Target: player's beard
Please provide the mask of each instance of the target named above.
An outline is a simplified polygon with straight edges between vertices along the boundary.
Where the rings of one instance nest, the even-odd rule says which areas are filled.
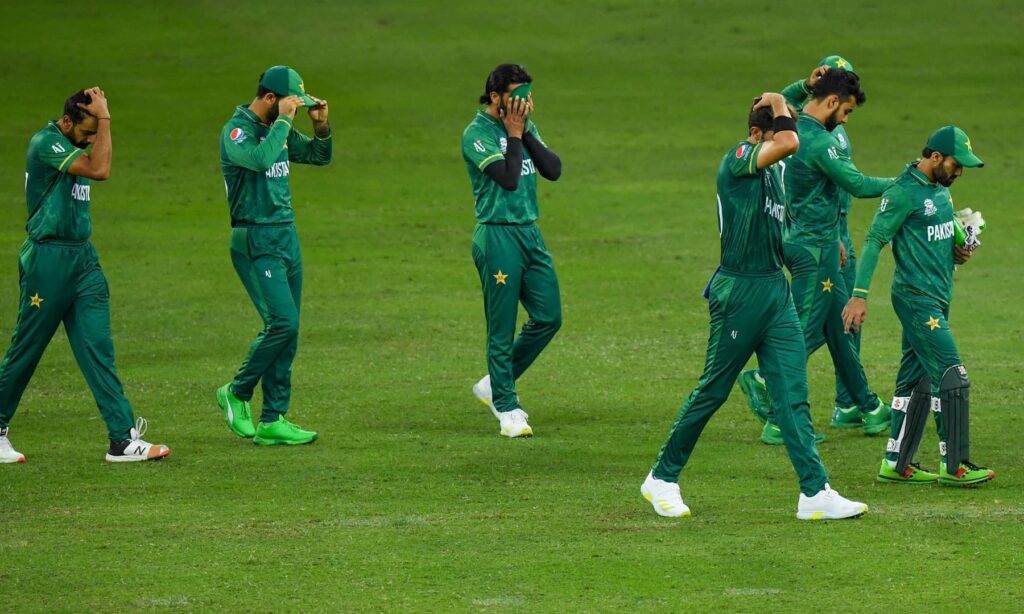
[[[933,172],[936,182],[945,187],[950,187],[956,178],[954,175],[948,173],[943,165],[941,164],[936,166],[934,172]]]
[[[267,123],[270,124],[274,123],[279,116],[279,108],[277,105],[273,105],[268,111]]]
[[[824,125],[825,129],[830,132],[834,130],[839,123],[839,109],[837,108],[827,119]]]

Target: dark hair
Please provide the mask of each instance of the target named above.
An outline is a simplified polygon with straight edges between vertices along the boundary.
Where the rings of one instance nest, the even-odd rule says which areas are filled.
[[[750,111],[748,119],[748,129],[756,127],[765,132],[773,129],[774,118],[772,108],[769,106]]]
[[[948,155],[936,150],[929,147],[925,147],[922,151],[922,158],[926,159],[931,157],[933,153],[938,153],[944,158]]]
[[[861,90],[858,76],[852,72],[840,69],[831,69],[824,74],[815,84],[812,89],[812,95],[815,100],[821,100],[832,95],[839,95],[840,102],[844,102],[852,96],[860,106],[866,102],[866,94]]]
[[[265,73],[261,73],[259,79],[259,83],[257,93],[257,98],[262,98],[271,93],[277,94],[271,90],[267,88],[262,85],[262,81]]]
[[[517,64],[500,64],[489,75],[486,81],[484,94],[480,96],[479,100],[481,104],[488,104],[490,101],[490,92],[504,93],[510,84],[517,83],[532,83],[532,78],[524,66]]]
[[[84,90],[79,90],[70,96],[65,102],[63,115],[68,116],[75,125],[80,124],[90,114],[86,111],[78,106],[79,103],[88,105],[92,102],[91,96],[87,94]]]

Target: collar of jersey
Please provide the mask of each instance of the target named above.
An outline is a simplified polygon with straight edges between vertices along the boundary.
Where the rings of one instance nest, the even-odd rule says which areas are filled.
[[[253,122],[263,126],[270,126],[262,122],[259,117],[248,108],[248,105],[238,105],[238,112],[239,112],[248,119]]]
[[[937,186],[937,183],[928,179],[926,175],[918,169],[917,170],[916,166],[912,163],[908,165],[908,171],[911,176],[916,180],[923,185],[927,185],[933,187]]]
[[[822,129],[827,131],[824,126],[821,122],[811,115],[805,112],[800,112],[800,118],[803,119],[805,118],[811,121]]]
[[[496,119],[488,114],[485,110],[481,109],[478,112],[478,116],[483,118],[490,123],[494,125],[500,125],[500,122]]]

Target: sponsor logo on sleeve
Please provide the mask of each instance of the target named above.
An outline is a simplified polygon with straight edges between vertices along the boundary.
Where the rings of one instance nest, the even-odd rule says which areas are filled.
[[[502,154],[506,153],[507,149],[507,140],[505,137],[501,137],[499,141],[500,147]]]
[[[242,142],[245,140],[246,136],[244,132],[241,128],[237,127],[230,132],[229,137],[231,140],[237,144]]]
[[[880,207],[879,208],[880,212],[884,212],[885,211],[887,206],[890,201],[891,200],[887,198],[883,198],[880,203]]]
[[[748,144],[743,144],[737,149],[736,154],[736,159],[742,159],[746,154],[748,148]]]
[[[829,157],[834,160],[838,160],[839,159],[839,155],[837,150],[835,146],[831,147],[827,150],[827,152]]]
[[[477,139],[474,143],[474,149],[479,153],[485,153],[486,149],[481,140]]]
[[[51,148],[55,153],[60,154],[65,153],[65,149],[61,143],[57,142],[52,144]]]
[[[847,149],[848,145],[846,140],[843,134],[836,134],[836,137],[840,145],[843,149]]]

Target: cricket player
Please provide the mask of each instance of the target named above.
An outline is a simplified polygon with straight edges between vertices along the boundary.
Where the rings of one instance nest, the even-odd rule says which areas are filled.
[[[492,411],[499,421],[500,434],[512,438],[532,435],[533,431],[516,393],[515,382],[537,358],[560,328],[562,319],[559,286],[552,259],[538,227],[537,175],[556,182],[561,174],[561,159],[546,146],[533,120],[532,77],[522,65],[502,63],[488,75],[480,102],[484,106],[465,129],[462,138],[462,152],[472,185],[477,223],[472,237],[472,255],[481,280],[487,331],[487,352],[488,374],[473,386],[473,394]],[[529,318],[514,341],[518,306],[521,301]]]
[[[810,100],[813,87],[824,73],[831,69],[839,69],[855,72],[852,63],[838,55],[830,55],[819,62],[806,80],[795,81],[781,91],[787,102],[799,110]],[[852,195],[841,187],[836,190],[839,207],[839,230],[841,249],[846,255],[845,262],[841,267],[840,273],[848,291],[853,287],[856,269],[856,257],[848,225],[848,213],[852,200]],[[846,386],[836,366],[836,397],[831,424],[834,429],[863,427],[862,412],[853,400],[853,396]],[[739,383],[747,398],[752,410],[764,421],[770,409],[770,398],[756,369],[741,372]],[[832,132],[839,146],[848,156],[852,158],[852,145],[843,124],[837,124]],[[850,331],[847,337],[853,345],[854,352],[859,356],[861,332]]]
[[[721,255],[720,266],[705,289],[712,320],[704,371],[697,386],[685,402],[653,467],[641,487],[641,493],[660,516],[688,516],[691,512],[680,496],[678,479],[706,423],[725,401],[746,361],[756,352],[775,405],[775,417],[801,486],[796,518],[809,520],[850,518],[865,514],[867,505],[845,499],[829,487],[826,471],[816,449],[807,396],[806,353],[803,334],[783,266],[784,173],[788,164],[782,160],[801,149],[796,124],[781,93],[762,93],[748,116],[748,138],[733,146],[722,159],[717,178]]]
[[[978,484],[993,479],[996,472],[970,463],[969,434],[970,382],[947,322],[952,294],[954,264],[962,264],[970,258],[972,250],[954,245],[954,211],[949,189],[965,168],[983,167],[983,162],[972,151],[971,141],[960,128],[950,125],[935,131],[928,140],[920,161],[909,166],[884,193],[866,239],[852,297],[843,312],[844,327],[857,330],[865,319],[870,285],[881,248],[892,241],[895,270],[891,290],[892,305],[903,327],[902,342],[903,354],[898,374],[893,406],[896,410],[886,451],[878,476],[879,481],[917,484],[937,482],[957,486]],[[924,470],[913,461],[930,412],[936,412],[940,459],[938,475]]]
[[[111,117],[105,93],[98,87],[78,91],[65,101],[63,115],[35,134],[28,145],[25,186],[28,212],[27,235],[19,255],[20,300],[17,321],[9,348],[0,365],[0,463],[25,462],[25,457],[14,449],[8,437],[10,421],[46,347],[62,321],[74,355],[108,428],[109,447],[105,457],[107,462],[131,462],[162,459],[171,453],[169,448],[142,440],[147,424],[144,418],[136,419],[116,372],[110,320],[110,297],[108,285],[91,241],[90,180],[104,181],[109,177],[112,157]]]
[[[290,400],[292,363],[297,350],[303,271],[289,181],[290,163],[327,165],[332,159],[332,138],[327,101],[306,95],[302,77],[288,66],[273,66],[261,74],[256,98],[248,105],[239,105],[220,133],[220,159],[226,187],[232,227],[230,253],[235,270],[265,324],[233,380],[216,391],[216,397],[230,430],[240,437],[251,438],[258,445],[297,445],[311,443],[318,437],[316,432],[304,430],[285,419]],[[299,107],[307,107],[314,131],[312,139],[292,127]],[[263,404],[258,428],[251,422],[250,403],[257,381],[262,383]]]
[[[841,271],[845,253],[840,237],[840,190],[861,198],[879,196],[892,179],[864,176],[856,167],[834,133],[835,128],[846,123],[850,114],[866,100],[856,74],[845,69],[835,68],[823,72],[813,86],[810,100],[804,106],[798,124],[802,147],[786,164],[785,178],[787,197],[784,248],[785,263],[792,276],[792,292],[803,329],[808,357],[823,344],[827,345],[837,372],[853,395],[859,410],[859,419],[866,434],[878,434],[889,428],[892,412],[870,389],[857,353],[843,331],[842,310],[849,296]],[[783,442],[779,426],[769,410],[761,436],[763,443],[777,445]]]

